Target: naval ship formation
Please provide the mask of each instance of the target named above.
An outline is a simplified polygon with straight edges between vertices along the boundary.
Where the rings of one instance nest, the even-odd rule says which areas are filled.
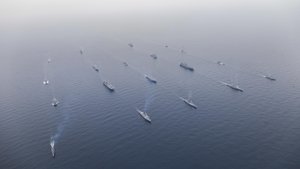
[[[223,82],[219,82],[222,84],[228,87],[233,90],[241,92],[245,91],[237,85],[234,85],[229,83]],[[147,113],[136,108],[136,110],[143,119],[148,122],[151,123],[152,121],[150,117]],[[179,97],[184,103],[192,108],[197,109],[197,105],[194,104],[191,99],[187,99],[182,97]],[[104,79],[103,84],[108,90],[112,92],[115,91],[115,87],[108,81]],[[55,142],[52,138],[50,142],[51,154],[54,159],[56,154],[55,149]],[[189,71],[194,71],[194,68],[188,65],[187,63],[182,62],[178,65],[182,68]],[[144,77],[150,82],[156,84],[157,80],[151,76],[144,73]],[[262,77],[271,81],[277,81],[274,77],[266,75],[261,75]],[[59,103],[59,101],[54,97],[51,104],[52,106],[57,107]],[[99,72],[99,67],[96,65],[92,65],[93,70],[97,72]],[[45,78],[43,82],[44,86],[49,84],[49,80]],[[150,57],[154,59],[156,59],[159,57],[155,54],[151,54]],[[218,61],[214,63],[216,63],[223,66],[225,65],[222,61]],[[135,46],[131,43],[127,43],[130,48],[132,48]],[[122,62],[125,67],[129,66],[127,62],[123,61],[125,62]],[[84,54],[83,50],[79,50],[80,54],[82,55]],[[47,61],[49,64],[51,61],[50,57]],[[185,53],[185,51],[181,49],[181,53]],[[167,48],[170,46],[166,45],[163,47]]]

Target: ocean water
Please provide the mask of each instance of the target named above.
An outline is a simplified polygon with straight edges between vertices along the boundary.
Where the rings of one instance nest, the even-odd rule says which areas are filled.
[[[110,169],[114,168],[173,169],[191,168],[216,169],[300,169],[300,87],[299,30],[296,25],[283,24],[286,18],[271,15],[261,19],[262,14],[245,14],[240,18],[230,13],[222,16],[216,14],[191,16],[187,19],[183,17],[173,21],[167,17],[157,21],[146,18],[113,23],[100,21],[95,18],[88,20],[45,21],[39,20],[18,26],[1,28],[0,97],[0,169],[12,169],[56,168],[63,169]],[[146,111],[152,119],[151,125],[144,121],[136,111],[136,108]],[[239,85],[245,92],[237,92],[221,84],[220,81]],[[179,97],[191,98],[199,109],[194,109],[185,104]],[[50,148],[50,139],[55,135],[56,158],[52,158]],[[102,84],[103,80],[109,80],[116,88],[115,92],[108,91]],[[179,67],[180,62],[185,62],[195,68],[194,73]],[[157,79],[158,84],[152,84],[143,77],[145,73]],[[56,109],[50,105],[54,96],[61,102]],[[260,74],[273,75],[277,81],[269,81]],[[92,65],[98,65],[100,69],[99,74],[92,69]],[[47,87],[42,84],[44,79],[49,79],[50,83]],[[153,53],[158,56],[157,61],[148,56]],[[217,61],[225,62],[225,66],[217,65]],[[85,52],[82,56],[79,52],[80,48]],[[134,47],[130,48],[127,43],[133,43]],[[123,65],[124,60],[128,63],[128,67]],[[47,58],[51,58],[51,62],[47,63]],[[183,55],[181,49],[187,51]]]

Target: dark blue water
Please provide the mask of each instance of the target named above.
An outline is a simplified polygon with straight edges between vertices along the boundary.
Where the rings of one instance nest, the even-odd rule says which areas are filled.
[[[299,32],[272,20],[260,18],[254,14],[253,18],[240,19],[230,14],[223,17],[219,15],[192,17],[191,21],[181,18],[177,21],[141,21],[137,23],[130,21],[114,24],[107,22],[103,23],[98,20],[55,22],[38,21],[13,28],[7,27],[2,28],[0,72],[0,169],[58,168],[63,169],[110,169],[114,168],[173,169],[191,168],[218,169],[300,169],[300,86]],[[245,89],[243,93],[234,91],[218,82],[220,81],[234,83]],[[152,124],[145,122],[136,111],[136,108],[147,111],[152,120]],[[56,157],[52,158],[50,148],[50,137],[58,133],[55,141]],[[192,99],[199,109],[193,109],[180,100],[179,96]],[[109,92],[102,84],[102,80],[109,80],[116,88],[116,92]],[[179,62],[186,62],[196,69],[193,73],[179,67]],[[158,84],[151,84],[144,77],[145,73],[157,78]],[[273,82],[261,77],[260,74],[271,74],[278,80]],[[50,106],[53,96],[61,102],[57,108]],[[95,64],[100,67],[100,73],[96,72],[91,68]],[[50,86],[44,86],[42,82],[46,78],[50,80]],[[149,55],[153,53],[157,54],[158,60],[153,60]],[[217,60],[224,62],[225,66],[216,65]],[[128,62],[129,67],[123,66],[122,61]],[[127,47],[130,42],[134,44],[134,48]],[[79,49],[84,49],[84,55],[80,55]],[[187,54],[179,53],[183,47]],[[47,63],[47,58],[51,58],[51,63]],[[170,48],[163,48],[166,43]]]

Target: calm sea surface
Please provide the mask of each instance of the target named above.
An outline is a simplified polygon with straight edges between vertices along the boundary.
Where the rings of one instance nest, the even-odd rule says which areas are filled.
[[[169,20],[163,17],[161,21],[151,20],[151,17],[135,21],[131,20],[112,23],[95,18],[86,20],[42,21],[30,22],[21,26],[2,27],[0,43],[0,169],[6,169],[119,169],[237,169],[300,169],[300,78],[299,31],[296,26],[287,25],[284,17],[275,16],[262,18],[260,14],[247,14],[242,18],[232,14],[207,16],[200,15]],[[136,112],[136,108],[146,111],[152,119],[152,124],[148,123]],[[237,92],[221,84],[220,81],[239,85],[245,92]],[[55,135],[56,158],[52,158],[50,148],[50,138]],[[103,80],[108,80],[116,87],[115,92],[109,92],[102,84]],[[179,97],[191,98],[198,108],[194,109],[185,104]],[[195,68],[194,73],[179,67],[180,62],[185,62]],[[152,84],[144,78],[144,73],[153,76],[159,83]],[[264,78],[260,74],[273,75],[277,80],[271,81]],[[51,104],[53,97],[57,98],[60,103],[55,109]],[[99,65],[99,73],[93,70],[91,65]],[[41,83],[47,78],[51,83],[47,86]],[[158,56],[157,60],[152,59],[149,55],[154,53]],[[222,61],[226,66],[217,65],[216,61]],[[85,52],[82,56],[79,52],[80,48]],[[127,43],[133,43],[134,47],[130,48]],[[123,65],[124,60],[128,63],[128,67]],[[51,62],[47,63],[47,58],[51,58]],[[184,55],[179,51],[185,49]]]

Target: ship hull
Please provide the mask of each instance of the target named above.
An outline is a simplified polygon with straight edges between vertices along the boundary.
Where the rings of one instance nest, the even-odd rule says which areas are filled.
[[[227,86],[236,91],[243,92],[243,90],[239,88],[229,85],[227,85]]]
[[[180,68],[181,67],[185,69],[193,72],[194,70],[194,68],[190,67],[189,67],[185,65],[180,64]]]
[[[151,120],[149,116],[147,115],[146,117],[145,113],[137,109],[137,111],[144,120],[150,123],[151,123]]]
[[[115,89],[111,86],[110,86],[104,82],[103,84],[109,91],[113,92]]]
[[[197,106],[194,104],[189,102],[187,99],[180,97],[181,100],[185,102],[184,103],[191,107],[195,109],[197,109]]]
[[[148,81],[153,83],[157,83],[157,81],[156,80],[151,78],[147,76],[144,77],[148,80]]]

